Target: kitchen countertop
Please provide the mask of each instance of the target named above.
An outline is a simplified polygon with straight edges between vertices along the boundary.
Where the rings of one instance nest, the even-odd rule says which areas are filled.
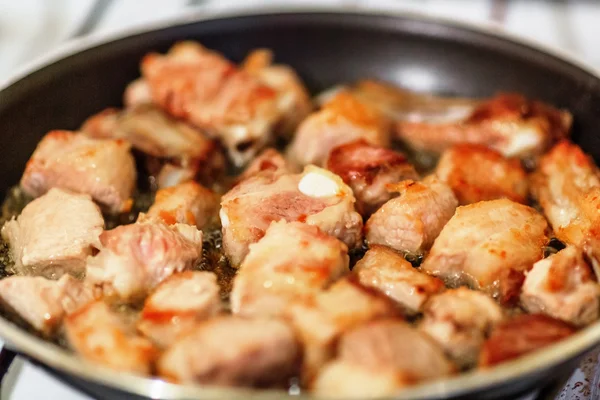
[[[4,80],[21,65],[75,37],[98,32],[112,32],[185,13],[199,12],[203,9],[250,8],[257,4],[266,5],[341,5],[351,8],[359,4],[372,8],[414,11],[474,22],[491,24],[535,41],[571,52],[589,64],[600,68],[600,48],[597,44],[597,39],[600,35],[600,2],[586,1],[571,1],[483,0],[479,1],[457,0],[363,0],[285,1],[265,0],[258,2],[243,0],[214,1],[174,0],[51,0],[0,0],[0,81]],[[75,400],[91,400],[87,396],[63,384],[39,368],[17,357],[5,378],[1,387],[0,398],[9,400],[52,399]],[[588,355],[556,398],[562,400],[587,400],[600,398],[600,348]]]

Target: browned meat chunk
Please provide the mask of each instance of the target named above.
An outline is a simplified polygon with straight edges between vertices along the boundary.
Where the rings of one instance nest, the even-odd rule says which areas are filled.
[[[393,395],[400,388],[411,383],[451,375],[455,370],[453,364],[446,359],[442,349],[432,340],[405,322],[398,320],[380,320],[363,325],[343,335],[338,346],[338,358],[324,367],[314,383],[313,388],[317,394],[331,396],[350,395],[351,397],[368,398],[375,396]],[[350,377],[361,380],[352,382],[350,386],[356,388],[358,392],[350,393],[340,385],[341,374],[345,371],[350,372]]]
[[[461,205],[469,204],[481,201],[505,198],[521,203],[526,203],[528,191],[526,174],[519,160],[515,159],[506,159],[498,152],[480,145],[462,144],[453,147],[445,151],[439,161],[436,171],[438,178],[448,184],[454,192]]]
[[[302,377],[305,382],[310,382],[320,367],[335,355],[335,343],[341,334],[368,321],[380,318],[395,316],[399,312],[395,305],[382,295],[359,284],[356,280],[345,278],[334,283],[328,290],[318,293],[310,299],[299,301],[288,308],[287,314],[304,346],[304,354]]]
[[[277,123],[276,128],[277,133],[288,138],[292,135],[300,123],[312,110],[312,105],[309,93],[300,78],[292,68],[286,65],[272,64],[273,55],[271,51],[267,49],[257,49],[249,54],[244,61],[242,66],[245,71],[254,76],[261,82],[275,90],[277,94],[276,101],[280,119]]]
[[[271,222],[285,220],[289,222],[298,221],[319,227],[325,233],[337,237],[352,249],[360,242],[362,233],[362,218],[354,209],[355,199],[350,188],[336,175],[317,167],[309,166],[300,174],[260,174],[245,180],[240,183],[222,197],[220,215],[223,232],[223,243],[224,251],[233,266],[238,267],[248,252],[248,246],[261,238]]]
[[[363,215],[370,215],[396,194],[395,192],[388,190],[387,185],[396,183],[406,180],[418,180],[419,176],[413,167],[402,154],[386,148],[372,145],[363,140],[359,140],[334,148],[330,153],[326,163],[326,168],[340,176],[352,189],[357,199],[357,207]]]
[[[127,225],[123,225],[105,232],[100,236],[101,246],[99,254],[88,260],[86,280],[91,284],[100,289],[105,296],[118,298],[125,301],[134,301],[144,297],[147,293],[166,278],[173,274],[193,267],[202,256],[202,232],[189,225],[179,224],[168,226],[159,220],[145,219],[143,222]]]
[[[92,139],[82,135],[67,131],[52,131],[42,139],[28,162],[21,180],[21,186],[26,193],[34,197],[39,197],[54,187],[80,193],[88,194],[110,212],[128,211],[131,207],[132,201],[131,197],[135,188],[136,176],[135,164],[130,151],[130,145],[122,140],[108,140]]]
[[[323,233],[316,227],[297,222],[287,223],[283,221],[272,223],[261,240],[250,246],[250,252],[242,263],[239,271],[235,278],[231,298],[232,311],[243,316],[277,316],[282,314],[291,302],[308,297],[349,271],[349,260],[346,246],[338,240]]]
[[[61,324],[64,316],[75,311],[93,300],[92,291],[84,286],[82,282],[69,275],[65,275],[57,281],[47,279],[40,277],[11,276],[0,280],[0,303],[3,308],[12,313],[16,314],[35,329],[45,335],[52,335]]]
[[[543,216],[530,207],[503,198],[460,207],[443,229],[431,249],[430,253],[421,266],[424,271],[443,279],[452,286],[465,284],[477,289],[481,289],[503,302],[511,302],[517,298],[526,272],[543,256],[543,247],[548,239],[546,235],[547,224]]]
[[[361,102],[348,92],[340,92],[324,105],[320,110],[313,113],[301,123],[293,140],[288,149],[288,154],[293,163],[300,165],[315,164],[320,166],[324,164],[331,150],[341,145],[361,139],[373,145],[386,147],[389,143],[390,126],[388,121],[375,109]]]
[[[232,316],[225,316],[211,319],[199,325],[188,334],[180,338],[163,354],[158,363],[158,371],[161,376],[177,382],[196,382],[204,384],[235,386],[264,386],[270,384],[284,382],[296,373],[300,359],[300,350],[292,330],[287,324],[275,319],[244,319]]]
[[[192,180],[175,186],[158,190],[155,197],[155,201],[148,211],[147,216],[153,218],[158,218],[169,224],[181,223],[195,226],[199,229],[204,228],[213,221],[219,207],[219,200],[217,194]]]
[[[288,164],[283,155],[273,148],[267,148],[262,152],[253,160],[249,164],[242,174],[238,178],[238,182],[251,177],[260,173],[262,174],[266,173],[283,174],[293,172],[291,167]]]
[[[51,189],[46,194],[34,200],[25,207],[19,216],[5,223],[1,232],[3,239],[9,243],[15,272],[25,275],[41,275],[49,278],[56,279],[66,273],[80,275],[84,273],[87,256],[91,255],[94,249],[99,246],[99,237],[103,230],[104,220],[98,207],[91,199],[89,195],[81,194],[75,194],[58,189]]]
[[[492,328],[503,319],[502,310],[499,305],[483,293],[464,288],[458,288],[431,297],[425,306],[423,319],[420,324],[419,328],[426,333],[445,349],[446,354],[458,364],[464,367],[471,366],[476,363],[482,345]]]
[[[577,332],[573,327],[563,322],[544,315],[536,314],[525,314],[513,318],[498,325],[489,338],[484,344],[479,359],[479,365],[483,367],[492,366],[516,358],[543,348],[559,341]]]
[[[441,152],[457,144],[466,143],[477,144],[492,148],[507,157],[515,157],[526,158],[542,154],[547,149],[557,140],[568,136],[572,121],[571,114],[564,110],[560,110],[538,101],[528,99],[518,94],[500,94],[479,104],[467,115],[459,115],[453,118],[440,120],[433,120],[415,115],[409,120],[400,120],[396,126],[396,135],[416,150]]]
[[[357,275],[362,285],[376,289],[396,302],[404,309],[406,314],[415,314],[421,311],[423,304],[431,295],[442,291],[445,287],[443,281],[421,272],[415,268],[399,254],[385,246],[373,245],[359,262],[354,266],[353,273]]]
[[[557,145],[540,160],[538,168],[531,178],[531,186],[532,194],[542,207],[545,214],[553,229],[555,236],[562,241],[582,248],[593,260],[597,265],[600,259],[600,215],[597,210],[600,206],[600,172],[591,158],[584,153],[578,146],[567,141],[563,141]]]
[[[184,119],[210,134],[221,139],[235,164],[240,165],[244,164],[254,157],[272,138],[272,132],[281,115],[278,105],[278,94],[276,90],[262,83],[259,79],[244,71],[238,70],[236,66],[216,52],[209,50],[194,42],[182,42],[174,45],[166,55],[152,53],[145,56],[141,64],[142,74],[149,86],[153,101],[175,117]]]
[[[110,310],[106,304],[97,300],[65,318],[65,325],[67,337],[72,348],[83,357],[93,362],[107,366],[114,369],[142,375],[150,374],[152,362],[157,357],[157,351],[149,340],[135,335],[134,330]]]
[[[394,186],[394,190],[400,193],[399,197],[391,199],[370,217],[366,224],[366,238],[368,243],[385,245],[402,252],[413,255],[421,255],[429,249],[444,226],[453,215],[458,203],[452,191],[447,185],[433,177],[429,177],[421,182],[415,182],[411,180],[401,182]]]
[[[529,313],[544,313],[554,318],[563,320],[577,326],[586,325],[598,319],[600,310],[600,286],[596,281],[590,267],[584,259],[581,250],[572,245],[545,259],[538,261],[528,273],[524,282],[521,295],[521,303]]]
[[[191,330],[198,322],[218,314],[221,309],[221,299],[215,273],[203,271],[187,271],[172,276],[163,281],[145,301],[140,320],[137,325],[137,329],[154,342],[163,347],[172,343],[180,336]]]
[[[123,139],[131,143],[132,147],[156,159],[163,160],[158,163],[152,160],[148,160],[150,172],[156,175],[160,174],[162,164],[188,172],[189,179],[194,178],[208,184],[212,183],[224,168],[224,158],[215,142],[205,137],[201,132],[182,121],[172,118],[154,105],[142,105],[121,111],[114,109],[107,109],[89,118],[80,129],[90,137],[99,138]],[[162,188],[166,185],[177,183],[174,179],[163,179],[158,181]]]

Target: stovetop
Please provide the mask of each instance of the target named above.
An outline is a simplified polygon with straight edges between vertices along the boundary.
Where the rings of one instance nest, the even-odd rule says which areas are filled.
[[[479,1],[453,0],[266,0],[259,1],[243,0],[146,0],[142,1],[122,0],[0,0],[0,82],[19,66],[68,40],[94,32],[110,32],[188,12],[206,9],[222,9],[249,8],[259,3],[263,5],[289,4],[306,5],[342,5],[349,8],[359,5],[382,9],[416,11],[447,17],[490,24],[537,41],[575,53],[592,65],[600,67],[600,46],[596,46],[600,33],[600,2],[578,1],[483,0]],[[91,400],[91,397],[63,383],[41,368],[17,356],[14,361],[0,358],[0,376],[4,377],[1,387],[0,398],[10,400],[50,399],[77,400]],[[588,355],[562,388],[544,388],[519,400],[544,400],[552,398],[563,400],[583,400],[600,399],[600,348]]]

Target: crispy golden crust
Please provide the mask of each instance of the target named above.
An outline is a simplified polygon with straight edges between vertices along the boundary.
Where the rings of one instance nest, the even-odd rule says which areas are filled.
[[[437,166],[436,173],[439,178],[447,183],[453,190],[461,205],[471,204],[480,201],[506,198],[521,203],[527,203],[527,176],[519,160],[515,159],[507,159],[498,152],[481,145],[471,144],[460,144],[449,149],[444,152]]]

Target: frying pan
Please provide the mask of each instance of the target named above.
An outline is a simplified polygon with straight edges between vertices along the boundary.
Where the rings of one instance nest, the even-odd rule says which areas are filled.
[[[503,34],[458,23],[410,14],[391,14],[354,8],[351,12],[339,10],[266,10],[191,16],[120,37],[83,39],[27,67],[0,90],[0,193],[18,182],[27,160],[42,136],[54,128],[76,129],[86,117],[108,106],[120,106],[124,86],[138,76],[139,60],[148,51],[166,51],[176,40],[195,39],[238,62],[252,48],[265,47],[273,49],[278,62],[291,64],[304,79],[311,91],[316,92],[336,84],[368,77],[377,77],[412,89],[467,96],[489,96],[500,90],[520,92],[570,110],[575,118],[573,140],[598,161],[600,157],[600,76],[573,59],[525,43]],[[81,360],[57,346],[29,334],[0,316],[0,335],[10,348],[42,365],[67,382],[99,397],[115,399],[140,398],[194,399],[201,398],[282,398],[286,392],[271,390],[230,389],[170,384],[159,380],[119,373]],[[491,369],[471,372],[454,377],[412,387],[398,394],[397,399],[511,399],[531,390],[564,379],[577,365],[583,355],[600,342],[600,323],[595,323],[571,338],[547,349]]]

